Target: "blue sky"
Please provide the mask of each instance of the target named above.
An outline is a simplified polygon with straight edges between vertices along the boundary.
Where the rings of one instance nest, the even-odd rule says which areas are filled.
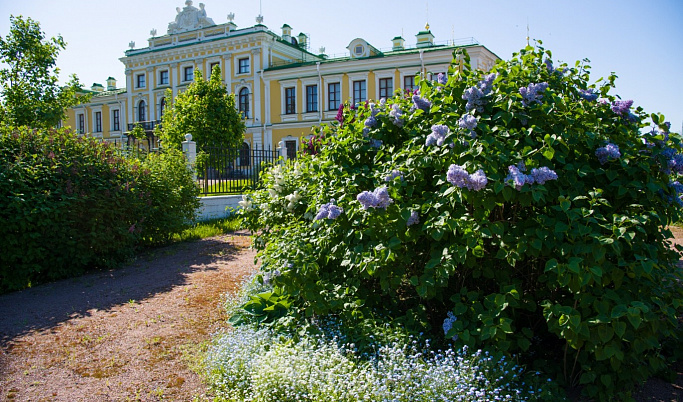
[[[262,0],[225,1],[203,0],[208,15],[218,24],[227,22],[227,14],[234,11],[238,28],[252,26],[261,6],[265,24],[276,34],[285,22],[295,31],[309,34],[312,51],[324,45],[327,54],[341,54],[352,39],[362,37],[377,48],[389,48],[393,36],[402,35],[409,46],[415,43],[415,35],[428,21],[436,42],[473,37],[504,60],[526,45],[527,23],[532,40],[540,39],[556,60],[570,63],[587,58],[592,66],[592,82],[615,71],[618,76],[616,93],[649,111],[663,113],[672,124],[672,130],[680,133],[683,116],[683,0],[575,0],[569,1],[539,0],[480,0],[476,2],[459,0],[386,1],[348,0],[344,1]],[[38,21],[48,36],[61,34],[68,44],[58,60],[62,79],[75,72],[87,87],[96,82],[104,84],[107,77],[114,76],[122,86],[125,77],[122,63],[118,60],[133,40],[138,47],[145,47],[153,27],[162,35],[176,15],[175,8],[184,6],[184,0],[67,0],[18,0],[0,2],[0,35],[5,36],[9,29],[9,15],[25,15]]]

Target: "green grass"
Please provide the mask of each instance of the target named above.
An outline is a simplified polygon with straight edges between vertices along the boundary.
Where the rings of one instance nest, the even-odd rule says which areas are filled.
[[[240,229],[240,218],[235,216],[224,218],[198,222],[191,227],[179,234],[174,235],[172,239],[172,243],[197,240],[201,239],[230,233]]]

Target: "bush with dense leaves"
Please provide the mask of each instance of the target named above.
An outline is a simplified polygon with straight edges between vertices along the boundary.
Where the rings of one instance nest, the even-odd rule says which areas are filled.
[[[528,47],[508,61],[500,61],[487,73],[469,69],[467,56],[433,81],[422,80],[416,93],[345,109],[341,123],[323,127],[324,141],[318,154],[271,170],[262,189],[243,200],[245,222],[255,233],[263,268],[276,289],[269,295],[250,301],[246,315],[258,315],[260,322],[297,322],[290,317],[337,315],[351,333],[366,319],[401,325],[415,333],[424,332],[474,348],[485,347],[508,353],[519,353],[539,369],[548,371],[567,386],[581,385],[588,396],[605,398],[630,389],[666,366],[664,343],[677,338],[683,305],[677,254],[669,241],[668,224],[679,219],[682,187],[676,180],[683,169],[680,138],[670,133],[662,115],[649,115],[610,93],[616,77],[590,85],[588,64],[554,67],[550,51]]]
[[[191,222],[198,204],[196,187],[180,153],[174,152],[148,156],[144,159],[123,156],[118,149],[92,138],[78,136],[66,130],[35,130],[23,128],[4,128],[0,140],[0,276],[0,291],[20,289],[38,283],[79,274],[88,269],[113,265],[129,257],[138,245],[163,243]]]

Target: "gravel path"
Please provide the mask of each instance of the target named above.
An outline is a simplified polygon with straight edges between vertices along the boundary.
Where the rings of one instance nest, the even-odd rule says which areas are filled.
[[[181,401],[206,400],[211,397],[197,372],[199,352],[206,346],[211,334],[225,325],[223,311],[219,305],[223,294],[236,289],[244,276],[254,272],[254,251],[247,249],[250,239],[244,232],[156,249],[146,253],[129,266],[116,270],[101,272],[0,296],[0,400],[29,401],[144,401],[167,400]]]

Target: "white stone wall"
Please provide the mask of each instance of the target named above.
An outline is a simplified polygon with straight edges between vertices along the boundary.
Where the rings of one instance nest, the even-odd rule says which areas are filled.
[[[200,207],[198,211],[197,220],[199,221],[203,221],[211,219],[224,218],[231,214],[231,209],[235,210],[239,208],[238,202],[242,200],[242,195],[225,195],[223,196],[218,196],[200,197]]]

